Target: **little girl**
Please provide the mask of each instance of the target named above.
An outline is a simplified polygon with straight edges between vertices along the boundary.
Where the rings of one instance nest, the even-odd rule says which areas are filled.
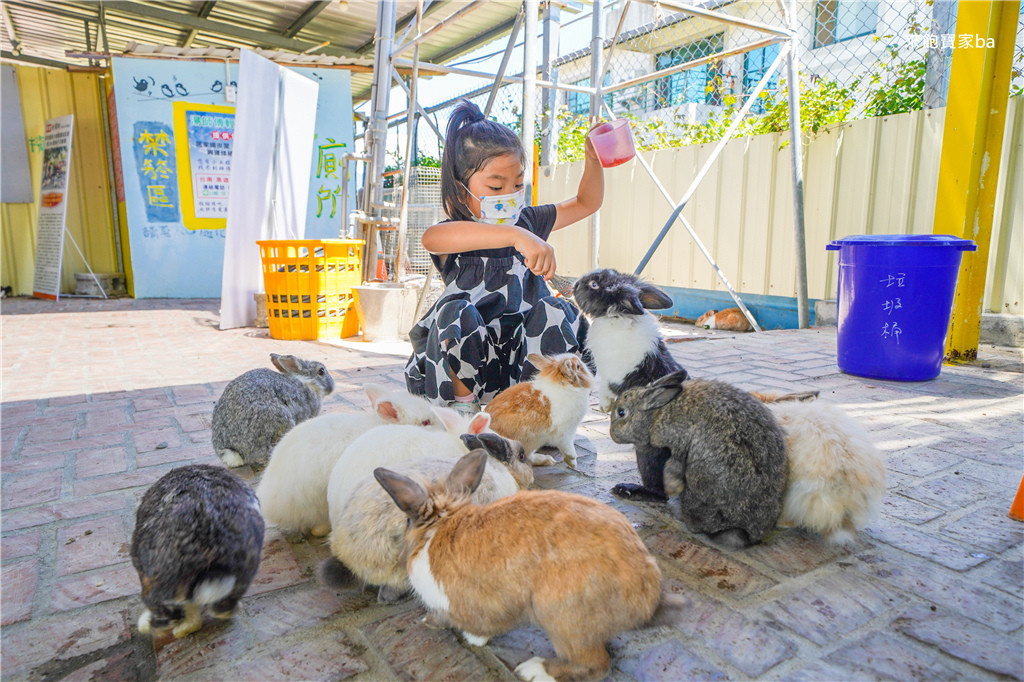
[[[441,164],[441,196],[448,220],[426,229],[421,240],[446,284],[439,299],[409,333],[414,350],[405,370],[409,391],[465,412],[474,412],[507,387],[528,379],[535,369],[526,359],[528,354],[582,353],[587,324],[578,309],[565,299],[552,296],[545,282],[555,274],[556,263],[552,247],[546,241],[550,233],[586,218],[600,208],[604,194],[603,170],[588,138],[585,167],[576,196],[556,205],[528,206],[524,191],[524,150],[520,140],[509,128],[485,118],[477,106],[464,99],[457,105],[449,121]]]

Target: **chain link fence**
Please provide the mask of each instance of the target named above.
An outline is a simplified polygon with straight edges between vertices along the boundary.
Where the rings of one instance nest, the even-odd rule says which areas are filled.
[[[660,4],[629,3],[617,40],[611,44],[626,2],[612,2],[604,20],[605,50],[604,103],[619,117],[631,118],[639,148],[649,149],[717,140],[779,55],[781,42],[744,49],[768,36],[754,29],[679,12]],[[801,118],[807,131],[849,120],[945,106],[952,51],[974,47],[981,37],[956,35],[957,0],[810,0],[797,3],[800,52]],[[543,145],[552,142],[552,154],[542,156],[542,163],[581,159],[590,108],[589,94],[562,90],[538,89],[536,139]],[[789,129],[784,62],[769,79],[738,135]],[[726,0],[696,4],[734,18],[782,28],[785,24],[777,0]],[[587,47],[554,60],[551,77],[555,82],[587,87],[591,86],[591,50]],[[521,124],[522,84],[504,84],[499,90],[489,116],[519,132]],[[1010,95],[1024,93],[1024,17],[1018,17]],[[623,88],[615,87],[667,69],[710,57],[723,52],[734,53]],[[458,97],[427,109],[442,133]],[[492,85],[487,83],[462,95],[485,109]],[[434,135],[422,121],[418,127],[420,137]],[[589,25],[590,16],[575,18]]]

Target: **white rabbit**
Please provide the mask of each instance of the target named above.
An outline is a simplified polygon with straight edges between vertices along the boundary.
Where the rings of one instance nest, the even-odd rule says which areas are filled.
[[[790,474],[779,526],[796,526],[818,533],[830,544],[843,545],[853,541],[857,534],[877,513],[886,488],[884,459],[863,428],[836,405],[825,400],[805,401],[765,402],[784,431]]]
[[[336,526],[347,502],[351,497],[356,486],[379,466],[395,466],[407,460],[434,457],[459,457],[469,452],[460,436],[465,433],[477,435],[485,431],[490,423],[490,416],[483,412],[477,413],[468,419],[451,409],[434,407],[433,411],[444,424],[445,431],[427,431],[419,427],[404,425],[386,425],[376,427],[359,436],[344,450],[331,471],[327,489],[327,501],[331,526]]]
[[[388,390],[380,385],[366,384],[364,389],[372,404],[372,411],[345,414],[339,413],[324,414],[301,423],[288,432],[274,448],[256,491],[266,521],[279,527],[324,536],[331,530],[327,501],[327,484],[333,467],[348,445],[360,435],[375,427],[387,424],[403,424],[440,430],[445,426],[426,400],[402,390]]]
[[[334,558],[325,561],[320,570],[324,581],[335,588],[351,586],[354,577],[363,583],[379,586],[378,600],[383,603],[392,603],[405,597],[410,589],[403,553],[403,545],[406,517],[393,503],[372,474],[359,482],[350,498],[346,500],[331,534],[331,550]],[[473,503],[484,504],[511,495],[533,483],[533,470],[522,444],[493,433],[485,433],[478,436],[468,434],[461,437],[468,448],[485,450],[489,455],[482,480],[472,497]],[[459,457],[430,457],[402,462],[394,470],[424,483],[447,476]]]
[[[532,465],[547,466],[556,462],[553,457],[535,452],[541,446],[550,445],[558,448],[568,466],[576,468],[576,455],[574,436],[588,409],[590,392],[594,382],[593,375],[580,358],[574,354],[569,353],[550,357],[530,353],[528,359],[539,371],[531,381],[519,383],[501,392],[487,405],[486,410],[491,416],[491,427],[496,433],[521,442],[529,454]]]

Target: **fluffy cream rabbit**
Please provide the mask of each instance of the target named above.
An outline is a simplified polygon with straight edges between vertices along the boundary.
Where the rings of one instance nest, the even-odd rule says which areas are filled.
[[[857,534],[877,513],[886,488],[884,459],[863,428],[836,405],[825,400],[771,402],[771,396],[762,395],[784,432],[790,468],[789,480],[779,525],[785,527],[795,526],[818,533],[829,543],[840,545],[852,542]]]
[[[553,659],[531,658],[515,669],[525,679],[601,679],[611,667],[605,643],[623,631],[676,617],[680,602],[663,592],[659,567],[628,520],[621,513],[591,498],[557,491],[524,491],[483,506],[472,504],[469,496],[481,483],[488,458],[479,450],[461,458],[444,480],[427,486],[388,469],[376,469],[374,475],[409,519],[405,533],[405,547],[410,583],[434,619],[457,628],[471,645],[484,646],[488,640],[531,620],[545,630],[559,658]]]
[[[553,356],[529,355],[528,359],[539,371],[531,381],[519,383],[499,393],[486,407],[486,412],[491,415],[491,427],[495,432],[523,443],[534,465],[545,466],[555,463],[554,457],[536,453],[537,449],[546,445],[557,446],[568,466],[575,469],[577,460],[574,436],[588,409],[590,392],[594,384],[594,377],[579,357],[572,353]]]
[[[391,603],[402,599],[410,589],[407,570],[403,558],[403,540],[407,519],[371,474],[360,482],[346,501],[332,530],[331,549],[334,558],[324,563],[321,570],[324,581],[335,588],[351,586],[354,578],[363,583],[379,586],[378,599],[383,603]],[[492,433],[485,433],[478,436],[464,435],[463,440],[469,449],[482,449],[489,454],[483,479],[471,498],[475,503],[484,504],[513,494],[533,483],[533,469],[521,444]],[[405,461],[393,468],[423,483],[447,475],[459,457],[429,457]]]
[[[387,424],[405,424],[439,430],[444,428],[443,423],[426,400],[401,390],[390,391],[379,385],[369,384],[363,387],[372,405],[372,411],[343,414],[339,413],[325,414],[302,422],[289,431],[274,448],[256,491],[265,520],[284,529],[297,530],[321,537],[331,531],[327,500],[327,483],[333,467],[348,445],[360,435],[375,427]]]

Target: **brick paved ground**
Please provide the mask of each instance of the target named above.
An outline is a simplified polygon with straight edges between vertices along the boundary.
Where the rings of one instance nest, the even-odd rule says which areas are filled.
[[[142,492],[163,473],[185,462],[213,462],[209,414],[225,383],[245,370],[267,365],[271,350],[325,361],[338,383],[324,409],[340,411],[362,408],[364,380],[401,382],[402,358],[318,343],[274,341],[262,330],[217,331],[216,301],[39,301],[9,298],[2,303],[2,673],[4,679],[511,679],[510,669],[532,655],[553,653],[541,630],[524,626],[479,650],[463,644],[450,632],[424,628],[416,603],[380,607],[369,592],[333,592],[316,584],[316,566],[328,554],[323,544],[268,532],[261,570],[233,622],[209,626],[184,640],[153,642],[135,631],[140,588],[127,554],[135,507]],[[607,418],[594,411],[579,430],[580,472],[558,467],[538,471],[538,485],[593,495],[625,512],[658,558],[670,587],[690,600],[690,610],[679,626],[624,634],[612,641],[613,679],[982,679],[1024,676],[1024,525],[1005,516],[1022,473],[1022,361],[1020,349],[982,348],[982,365],[944,368],[939,379],[921,384],[878,381],[844,375],[835,368],[835,330],[819,329],[736,335],[675,327],[673,351],[694,376],[722,378],[748,389],[819,389],[866,425],[889,458],[889,491],[881,518],[849,550],[829,550],[812,537],[782,531],[751,550],[724,553],[685,531],[665,506],[624,503],[608,495],[613,483],[637,479],[631,451],[607,436]]]

